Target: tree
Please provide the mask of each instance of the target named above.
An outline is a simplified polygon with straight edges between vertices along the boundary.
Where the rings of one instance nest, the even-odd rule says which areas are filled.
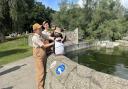
[[[100,1],[99,1],[95,9],[92,14],[92,19],[90,23],[88,25],[88,29],[86,31],[87,36],[91,37],[89,38],[104,40],[116,40],[121,38],[121,31],[119,31],[124,29],[121,29],[122,25],[121,24],[124,20],[123,12],[123,8],[119,2],[118,0],[114,1],[116,0],[102,0]],[[116,31],[112,29],[117,29],[117,31]],[[115,25],[119,25],[118,27]],[[123,21],[120,21],[121,20]],[[110,23],[112,24],[109,24]]]
[[[35,2],[35,0],[0,0],[0,21],[1,31],[3,34],[8,35],[9,33],[16,32],[20,32],[20,33],[24,32],[28,30],[31,31],[32,29],[31,27],[34,22],[38,22],[42,23],[44,19],[45,20],[51,21],[52,17],[51,18],[51,13],[55,13],[53,12],[55,11],[48,7],[49,8],[47,8],[39,2]]]
[[[121,5],[120,0],[83,0],[84,5],[85,6],[81,8],[76,4],[71,4],[67,3],[67,0],[62,0],[60,8],[60,11],[59,11],[54,14],[53,15],[53,19],[54,23],[55,23],[62,27],[66,27],[66,29],[71,30],[72,30],[77,27],[82,30],[83,30],[84,34],[84,37],[87,39],[91,39],[108,40],[113,40],[121,39],[124,35],[127,30],[127,24],[126,26],[127,20],[127,14],[123,12],[125,12],[125,11],[124,7]]]

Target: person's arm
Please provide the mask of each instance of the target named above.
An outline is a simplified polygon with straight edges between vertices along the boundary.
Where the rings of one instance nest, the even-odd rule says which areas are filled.
[[[66,36],[64,36],[62,40],[63,44],[66,40]]]
[[[54,37],[49,36],[48,38],[50,38],[48,39],[54,41]]]
[[[66,38],[65,34],[62,34],[61,32],[60,36],[62,39],[62,43],[64,43],[66,39]]]
[[[46,34],[42,34],[43,38],[45,39],[54,41],[54,37],[48,36]]]
[[[48,44],[44,44],[40,39],[36,38],[34,39],[36,40],[34,40],[37,45],[39,45],[39,47],[46,48],[50,47],[50,46],[54,45],[54,42]]]
[[[47,48],[55,44],[54,43],[54,42],[47,44],[43,44],[42,47]]]

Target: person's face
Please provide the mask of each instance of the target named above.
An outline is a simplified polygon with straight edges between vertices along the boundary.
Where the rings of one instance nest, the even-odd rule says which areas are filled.
[[[37,34],[41,35],[42,31],[41,28],[38,28],[36,31]]]
[[[43,25],[45,29],[48,29],[49,28],[49,24],[47,23],[46,23]]]

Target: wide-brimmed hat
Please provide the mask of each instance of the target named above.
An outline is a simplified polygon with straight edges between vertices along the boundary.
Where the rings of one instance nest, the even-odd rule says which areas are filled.
[[[37,23],[36,22],[33,26],[33,30],[36,30],[41,28],[43,26]]]

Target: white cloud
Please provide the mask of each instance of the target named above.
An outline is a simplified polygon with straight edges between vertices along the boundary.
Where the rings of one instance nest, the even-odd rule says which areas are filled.
[[[42,0],[36,0],[34,1],[41,2],[42,2]]]
[[[121,0],[122,5],[127,8],[128,8],[128,0]]]
[[[83,0],[78,0],[77,4],[82,8],[83,6],[84,8],[84,5]]]

